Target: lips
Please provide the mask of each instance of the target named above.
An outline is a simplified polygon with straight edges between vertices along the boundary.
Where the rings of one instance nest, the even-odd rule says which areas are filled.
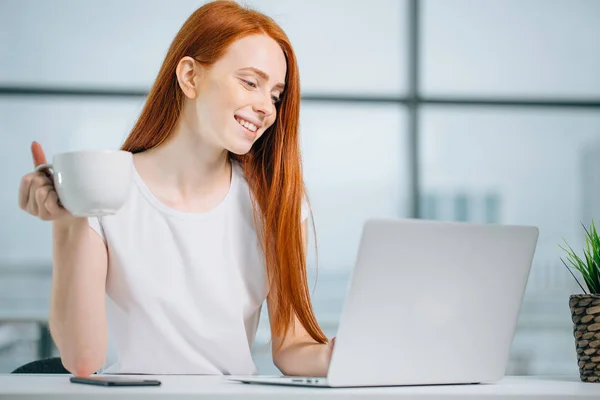
[[[235,115],[234,117],[238,123],[252,131],[258,131],[263,125],[261,122],[251,117],[239,115]]]
[[[256,132],[258,129],[258,127],[254,124],[246,120],[240,118],[236,118],[237,121],[240,125],[253,132]]]
[[[258,132],[258,127],[255,125],[245,120],[238,117],[236,117],[236,120],[238,124],[243,131],[245,136],[249,139],[252,140],[256,139]]]

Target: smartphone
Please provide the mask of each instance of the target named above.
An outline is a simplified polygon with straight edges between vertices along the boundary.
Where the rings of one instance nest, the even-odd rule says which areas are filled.
[[[113,377],[103,376],[95,377],[91,376],[86,378],[76,377],[71,377],[70,380],[73,383],[88,384],[92,385],[107,386],[160,386],[161,382],[157,380],[150,380],[138,379],[126,377]]]

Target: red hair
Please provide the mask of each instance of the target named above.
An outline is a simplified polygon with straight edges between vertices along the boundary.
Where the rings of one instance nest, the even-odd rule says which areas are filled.
[[[264,34],[275,40],[280,46],[287,60],[286,88],[277,107],[278,117],[275,122],[255,143],[250,151],[244,155],[230,154],[230,158],[239,161],[246,176],[252,196],[255,202],[254,214],[262,250],[265,255],[267,274],[276,312],[273,320],[275,335],[285,337],[296,316],[311,337],[319,343],[326,343],[327,339],[318,324],[311,305],[306,272],[306,254],[302,232],[301,213],[302,200],[306,193],[302,175],[298,128],[300,100],[299,74],[296,58],[289,40],[281,28],[270,18],[256,11],[244,8],[232,1],[215,1],[200,7],[189,17],[173,40],[139,118],[121,149],[135,153],[161,145],[172,135],[181,113],[184,95],[179,86],[175,73],[178,62],[185,56],[191,56],[207,67],[214,64],[234,41],[253,34]]]

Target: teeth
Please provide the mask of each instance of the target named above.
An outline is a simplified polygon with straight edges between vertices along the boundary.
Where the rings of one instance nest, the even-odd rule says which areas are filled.
[[[236,118],[239,124],[245,127],[253,132],[256,132],[257,128],[254,124],[251,123],[240,118]]]

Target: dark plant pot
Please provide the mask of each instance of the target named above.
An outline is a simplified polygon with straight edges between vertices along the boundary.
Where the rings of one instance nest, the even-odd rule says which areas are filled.
[[[577,356],[581,382],[600,382],[600,295],[594,294],[582,294],[580,295],[571,295],[569,304],[574,325],[574,333]]]

